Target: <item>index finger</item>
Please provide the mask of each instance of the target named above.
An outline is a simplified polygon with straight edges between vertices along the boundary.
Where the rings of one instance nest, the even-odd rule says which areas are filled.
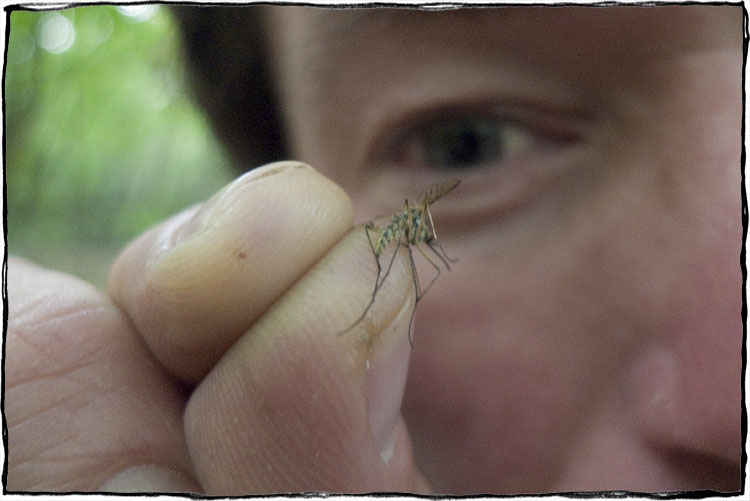
[[[125,310],[155,355],[168,370],[182,380],[193,383],[199,381],[253,322],[352,227],[353,211],[351,201],[342,189],[307,165],[299,162],[278,162],[254,170],[234,181],[201,207],[181,214],[150,230],[128,246],[116,260],[110,276],[109,291],[115,302]]]

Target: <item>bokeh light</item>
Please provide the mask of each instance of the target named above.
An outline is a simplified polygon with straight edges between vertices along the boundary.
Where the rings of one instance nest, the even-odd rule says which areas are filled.
[[[56,12],[50,12],[40,19],[36,27],[36,38],[37,44],[48,52],[56,54],[62,53],[71,48],[75,40],[75,29],[72,22],[65,16]]]
[[[146,21],[155,15],[159,9],[159,5],[155,5],[128,5],[118,6],[117,9],[119,13],[136,22],[141,22]]]

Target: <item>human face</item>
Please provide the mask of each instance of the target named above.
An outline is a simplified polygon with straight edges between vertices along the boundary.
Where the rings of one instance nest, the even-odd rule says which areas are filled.
[[[413,349],[404,407],[419,467],[437,492],[540,492],[544,491],[738,489],[740,480],[741,276],[740,163],[742,15],[739,7],[677,6],[653,8],[540,8],[470,9],[457,11],[270,9],[267,15],[276,78],[295,157],[318,168],[346,188],[355,202],[360,221],[397,211],[407,197],[412,200],[434,182],[458,176],[462,185],[431,207],[436,229],[446,253],[459,260],[417,305]],[[436,273],[415,255],[423,282]]]

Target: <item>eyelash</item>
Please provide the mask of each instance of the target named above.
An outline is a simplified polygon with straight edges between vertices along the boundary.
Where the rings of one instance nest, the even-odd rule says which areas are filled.
[[[449,113],[444,112],[431,117],[424,117],[396,134],[385,146],[381,160],[390,165],[408,169],[425,169],[437,171],[479,169],[509,162],[518,157],[532,152],[534,148],[548,141],[535,130],[516,121],[486,113],[457,110]]]
[[[495,101],[486,104],[452,105],[436,107],[395,118],[375,134],[368,163],[374,176],[370,182],[394,199],[411,197],[416,189],[452,177],[460,177],[462,185],[456,194],[440,204],[444,224],[454,222],[454,228],[476,228],[480,220],[490,214],[495,218],[539,197],[562,176],[574,172],[581,163],[593,118],[582,110],[548,107],[534,103],[499,103]]]

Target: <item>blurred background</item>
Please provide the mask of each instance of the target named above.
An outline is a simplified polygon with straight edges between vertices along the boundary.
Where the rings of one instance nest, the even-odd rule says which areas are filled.
[[[72,273],[104,289],[108,268],[119,250],[129,241],[155,223],[184,208],[205,199],[234,177],[228,158],[214,136],[206,119],[191,101],[179,48],[179,37],[169,11],[157,5],[112,6],[100,5],[45,12],[16,10],[10,13],[5,80],[5,115],[8,250],[43,265]]]

